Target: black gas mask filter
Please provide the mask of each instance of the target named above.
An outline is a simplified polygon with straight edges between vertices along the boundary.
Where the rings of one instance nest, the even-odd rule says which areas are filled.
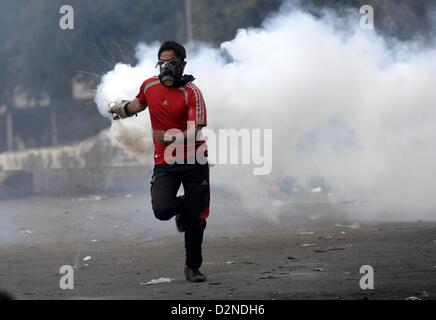
[[[164,86],[168,87],[172,87],[176,85],[176,83],[182,79],[184,68],[184,60],[181,58],[175,58],[168,61],[159,61],[156,67],[159,66],[160,70],[159,80]]]

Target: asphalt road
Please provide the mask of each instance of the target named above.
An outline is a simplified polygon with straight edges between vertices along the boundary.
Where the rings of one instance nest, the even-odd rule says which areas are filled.
[[[235,202],[217,199],[213,203],[205,238],[203,271],[207,274],[209,281],[202,284],[191,284],[184,281],[183,270],[184,254],[183,235],[177,233],[174,222],[155,221],[147,197],[139,195],[103,195],[68,198],[32,198],[0,202],[0,287],[18,299],[405,299],[412,296],[422,299],[435,299],[436,292],[436,222],[367,222],[349,220],[327,204],[319,203],[307,203],[295,212],[295,208],[286,212],[276,221],[248,214]],[[361,290],[359,283],[362,275],[358,272],[364,264],[374,268],[374,290]],[[63,265],[72,266],[74,271],[74,290],[62,290],[59,285],[62,275],[58,272]],[[170,282],[151,284],[145,283],[166,277]]]

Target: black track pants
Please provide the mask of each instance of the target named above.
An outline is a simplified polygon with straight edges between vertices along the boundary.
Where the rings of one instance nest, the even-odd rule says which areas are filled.
[[[177,214],[181,213],[185,230],[186,266],[193,268],[199,268],[202,263],[202,250],[203,234],[206,227],[206,220],[209,215],[210,192],[209,179],[209,168],[208,164],[204,165],[196,164],[175,164],[177,165],[155,166],[153,178],[152,176],[151,189],[152,205],[154,213],[157,219],[164,221],[170,220]],[[183,197],[177,197],[177,192],[182,184],[185,192]]]

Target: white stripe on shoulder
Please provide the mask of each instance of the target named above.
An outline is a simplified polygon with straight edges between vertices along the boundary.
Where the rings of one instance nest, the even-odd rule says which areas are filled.
[[[199,123],[200,121],[199,115],[200,111],[199,100],[198,93],[194,87],[192,85],[194,84],[190,83],[187,86],[191,89],[193,90],[196,102],[196,123]]]
[[[184,94],[186,106],[188,106],[188,94],[187,90],[183,87],[179,87],[178,89]]]
[[[195,84],[191,83],[189,84],[191,85],[190,87],[194,90],[196,97],[198,105],[198,117],[197,119],[199,124],[204,124],[205,120],[205,109],[204,102],[202,94],[200,90]]]
[[[147,90],[153,86],[154,86],[160,83],[160,80],[155,80],[153,81],[152,81],[146,84],[146,87],[145,85],[143,93],[145,94]]]

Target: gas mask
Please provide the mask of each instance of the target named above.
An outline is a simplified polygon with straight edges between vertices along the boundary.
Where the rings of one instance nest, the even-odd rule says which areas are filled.
[[[159,80],[164,86],[168,87],[172,87],[176,85],[178,81],[182,79],[184,68],[184,63],[183,59],[179,58],[175,58],[168,61],[159,61],[156,67],[159,66],[160,70]]]

